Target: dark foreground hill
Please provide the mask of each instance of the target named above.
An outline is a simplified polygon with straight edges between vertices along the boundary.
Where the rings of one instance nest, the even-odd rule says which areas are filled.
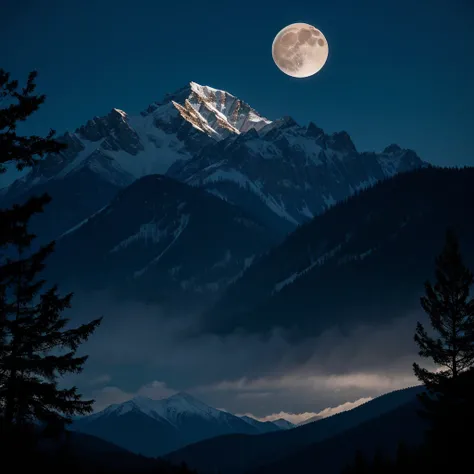
[[[166,456],[165,459],[177,464],[183,462],[203,473],[242,474],[272,463],[280,464],[280,462],[291,463],[292,456],[298,456],[300,452],[304,454],[307,447],[310,452],[313,446],[337,436],[343,436],[364,423],[374,422],[367,430],[367,443],[368,448],[373,439],[372,434],[375,426],[383,432],[394,429],[394,423],[390,420],[397,420],[397,416],[387,416],[392,411],[407,406],[406,419],[411,420],[411,408],[416,401],[416,396],[423,388],[418,386],[389,393],[351,410],[286,431],[253,436],[245,435],[227,435],[193,444]],[[415,437],[417,426],[411,424],[406,427]],[[338,441],[331,445],[326,449],[334,454]],[[306,472],[292,469],[288,468],[279,472]],[[347,462],[351,461],[352,451],[347,453]],[[403,429],[394,433],[404,433]],[[318,464],[311,464],[312,469]],[[381,421],[374,421],[381,417]]]
[[[26,472],[39,471],[52,473],[71,474],[99,473],[118,474],[138,473],[145,474],[190,474],[194,473],[183,465],[175,466],[161,459],[153,459],[135,454],[104,440],[87,434],[72,432],[67,432],[67,435],[57,439],[42,439],[39,443],[37,449],[28,448],[29,437],[20,438],[20,442],[16,444],[15,449],[8,449],[5,440],[0,438],[0,454],[3,464],[2,473]],[[7,438],[7,442],[12,440]]]
[[[380,323],[419,308],[419,298],[424,282],[433,275],[434,256],[441,250],[447,226],[451,226],[459,237],[463,257],[469,267],[474,267],[474,220],[472,216],[474,205],[474,168],[454,169],[426,168],[394,176],[338,204],[295,231],[281,244],[254,263],[239,280],[229,287],[213,309],[203,316],[203,326],[218,333],[229,333],[239,328],[251,332],[265,332],[276,326],[297,329],[302,335],[316,335],[330,326],[346,327],[356,323]]]

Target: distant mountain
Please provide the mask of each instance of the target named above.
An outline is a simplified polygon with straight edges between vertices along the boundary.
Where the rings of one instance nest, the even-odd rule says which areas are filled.
[[[249,424],[257,429],[259,433],[265,433],[277,431],[280,431],[281,428],[276,424],[273,422],[269,422],[271,421],[264,422],[260,421],[248,416],[240,416],[240,418]]]
[[[281,418],[273,421],[272,422],[272,423],[281,429],[290,429],[295,427],[296,425],[284,419]]]
[[[323,419],[323,417],[319,415],[316,415],[299,423],[298,424],[297,426],[302,426],[307,424],[310,423]]]
[[[184,393],[179,393],[166,399],[160,400],[153,400],[142,397],[138,397],[124,403],[110,406],[102,411],[75,421],[71,427],[76,431],[93,435],[113,443],[135,453],[153,457],[160,456],[189,444],[205,439],[221,435],[233,433],[258,434],[259,430],[240,418],[229,413],[212,408],[189,395]]]
[[[49,260],[47,270],[50,276],[64,283],[71,283],[74,288],[111,288],[122,294],[148,300],[184,302],[190,305],[207,298],[212,299],[231,281],[237,278],[252,261],[275,242],[275,238],[269,231],[238,208],[204,191],[160,175],[151,175],[139,179],[122,191],[103,208],[59,237],[56,250]],[[189,298],[179,298],[185,292]]]
[[[342,436],[365,423],[374,422],[370,427],[377,426],[381,431],[383,424],[376,421],[393,410],[416,403],[416,395],[424,389],[420,386],[389,393],[348,411],[311,423],[288,430],[252,436],[240,434],[224,436],[199,442],[167,455],[165,459],[177,464],[184,461],[191,467],[203,474],[218,472],[225,474],[242,474],[270,464],[284,462],[285,468],[276,472],[303,472],[320,468],[313,459],[313,465],[305,465],[304,469],[293,468],[286,461],[291,456],[309,452],[311,446],[319,446],[321,442],[328,442],[338,436]],[[408,433],[408,441],[412,433],[414,439],[416,426],[402,424],[393,433],[398,434]],[[393,420],[397,420],[396,416],[390,416],[391,421],[387,426],[387,430],[394,429]],[[332,456],[338,456],[334,443],[330,451]],[[374,432],[371,427],[370,432],[371,440],[374,440]],[[349,463],[353,457],[348,457]],[[380,437],[374,441],[381,441]],[[351,451],[347,456],[353,455]],[[326,473],[325,469],[320,471]]]
[[[338,204],[295,231],[281,244],[260,258],[225,293],[215,306],[203,318],[206,329],[221,333],[233,332],[238,328],[252,332],[267,331],[276,326],[297,329],[296,334],[317,334],[331,326],[347,327],[364,322],[381,322],[419,309],[419,298],[423,291],[423,283],[434,276],[434,260],[441,250],[444,243],[446,227],[451,226],[459,236],[463,256],[470,267],[474,267],[474,221],[471,216],[474,205],[474,168],[454,169],[427,168],[401,174],[381,182]]]

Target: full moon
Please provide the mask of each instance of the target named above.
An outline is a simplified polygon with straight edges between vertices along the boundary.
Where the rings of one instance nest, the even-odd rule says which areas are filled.
[[[322,69],[328,57],[328,44],[326,39],[322,32],[316,28],[308,24],[302,23],[294,23],[282,29],[276,36],[272,45],[272,56],[275,63],[279,69],[288,75],[298,78],[303,78],[311,76],[315,74]]]

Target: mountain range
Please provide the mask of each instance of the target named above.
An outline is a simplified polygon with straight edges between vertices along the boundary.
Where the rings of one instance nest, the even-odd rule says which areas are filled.
[[[53,239],[58,241],[58,254],[76,257],[67,268],[59,256],[49,269],[59,282],[70,281],[74,289],[111,287],[125,297],[153,300],[172,305],[186,302],[206,308],[216,301],[228,285],[236,281],[253,262],[285,239],[288,234],[342,200],[378,182],[400,173],[428,166],[412,151],[391,144],[381,153],[359,152],[346,132],[328,134],[312,123],[301,127],[290,116],[271,121],[230,93],[193,82],[153,104],[135,116],[116,108],[103,117],[95,117],[72,132],[58,138],[69,145],[61,154],[47,156],[31,172],[0,192],[0,206],[5,207],[46,191],[53,198],[43,214],[33,217],[32,227],[40,243]]]
[[[289,429],[295,426],[285,420],[280,420],[276,423],[259,421],[249,417],[240,417],[227,412],[210,407],[188,394],[184,393],[178,393],[168,398],[160,400],[154,400],[144,397],[137,397],[123,403],[112,405],[100,412],[76,420],[72,426],[73,430],[98,437],[110,442],[135,453],[151,457],[157,457],[198,441],[226,434],[240,433],[252,435]]]
[[[357,449],[369,456],[380,450],[387,455],[393,455],[399,441],[414,445],[422,442],[425,425],[417,413],[420,406],[416,396],[423,391],[423,386],[415,386],[381,396],[348,411],[295,426],[285,420],[262,422],[247,416],[237,416],[230,413],[212,408],[186,393],[178,393],[166,399],[154,400],[139,396],[123,403],[112,405],[99,412],[76,420],[72,426],[76,437],[80,435],[97,451],[116,449],[151,457],[162,456],[165,461],[175,465],[185,464],[203,474],[218,472],[229,474],[287,472],[302,472],[317,464],[324,473],[337,473],[352,460]],[[111,445],[93,443],[94,438]]]

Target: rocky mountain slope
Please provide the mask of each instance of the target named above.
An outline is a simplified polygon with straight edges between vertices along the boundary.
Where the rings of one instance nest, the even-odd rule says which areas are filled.
[[[329,135],[312,123],[307,126],[300,126],[292,118],[286,117],[267,125],[257,132],[255,128],[244,134],[232,135],[197,152],[193,158],[185,162],[177,162],[168,170],[168,175],[194,186],[198,186],[246,210],[267,226],[282,236],[357,191],[397,173],[426,166],[414,151],[402,149],[396,145],[389,146],[381,154],[371,153],[359,153],[346,131]]]
[[[424,291],[423,282],[434,277],[434,260],[441,250],[444,242],[446,228],[450,226],[458,233],[462,251],[468,265],[474,266],[474,222],[471,217],[474,206],[474,168],[454,169],[429,168],[402,174],[382,182],[335,206],[309,223],[300,227],[281,244],[253,264],[235,284],[231,285],[215,307],[203,317],[205,328],[222,333],[232,332],[239,328],[248,331],[265,332],[276,326],[298,329],[295,334],[315,335],[330,327],[346,328],[355,323],[384,322],[419,309],[419,298]]]

